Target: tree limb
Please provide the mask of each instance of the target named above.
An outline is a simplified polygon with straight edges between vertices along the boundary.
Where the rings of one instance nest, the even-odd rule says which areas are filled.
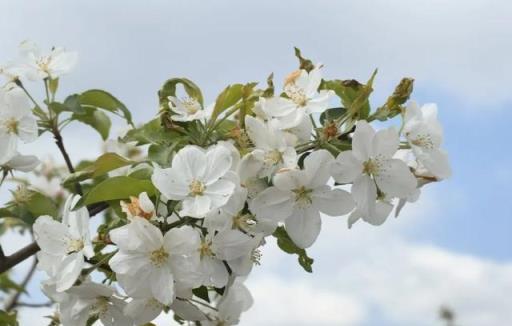
[[[56,144],[60,151],[65,161],[67,167],[70,173],[74,173],[75,171],[68,153],[67,152],[64,145],[62,136],[61,135],[59,130],[56,126],[55,128],[53,128],[52,132],[54,136]],[[75,189],[77,194],[82,195],[83,193],[82,189],[79,183],[77,181],[75,184]]]
[[[22,292],[24,292],[34,273],[37,265],[37,260],[38,259],[34,258],[33,262],[27,274],[20,285],[20,289],[16,291],[9,301],[5,304],[5,311],[9,311],[16,307],[18,303],[19,297],[21,296]]]

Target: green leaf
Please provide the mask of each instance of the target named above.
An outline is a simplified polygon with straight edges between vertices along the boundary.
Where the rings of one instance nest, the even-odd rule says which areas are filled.
[[[76,113],[72,115],[71,119],[81,122],[90,126],[96,130],[104,140],[108,139],[110,130],[111,124],[110,118],[104,113],[96,109],[91,107],[86,107],[83,114]]]
[[[177,132],[165,129],[162,126],[159,118],[156,118],[141,126],[140,127],[129,130],[123,138],[122,141],[127,142],[131,142],[133,141],[137,143],[137,145],[156,144],[169,144],[178,140],[181,135]]]
[[[345,108],[339,107],[335,107],[337,108],[330,108],[321,113],[319,120],[322,125],[325,125],[326,120],[327,121],[332,121],[341,117],[346,114],[347,110]]]
[[[155,195],[156,190],[151,181],[149,180],[142,180],[126,176],[119,176],[107,179],[97,185],[87,193],[77,205],[76,208],[83,206],[105,201],[127,199],[131,196],[137,196],[143,192],[147,192],[149,196]]]
[[[53,217],[58,217],[58,209],[55,203],[51,199],[40,193],[35,191],[31,191],[28,201],[24,205],[29,212],[36,218],[43,215],[49,215]]]
[[[358,120],[361,119],[365,119],[369,116],[370,108],[369,97],[373,89],[373,81],[376,75],[377,71],[376,69],[366,84],[367,85],[362,84],[355,80],[334,80],[328,81],[324,80],[319,88],[333,90],[340,99],[344,107],[348,110],[348,114],[354,119]]]
[[[414,79],[410,78],[403,78],[400,82],[396,87],[392,95],[388,97],[388,98],[385,104],[377,109],[375,113],[372,114],[369,120],[377,119],[383,121],[394,117],[402,112],[402,105],[407,102],[413,90]]]
[[[201,286],[201,287],[193,289],[192,291],[194,295],[202,299],[207,302],[211,302],[210,301],[208,293],[208,290],[206,286]]]
[[[84,114],[85,112],[84,108],[81,106],[80,102],[80,98],[78,94],[74,94],[69,96],[68,96],[65,100],[63,104],[67,109],[67,111],[73,112],[79,114]]]
[[[63,182],[64,185],[69,185],[85,180],[92,178],[96,178],[105,174],[111,171],[125,166],[133,164],[134,162],[124,158],[117,154],[113,153],[105,153],[99,157],[96,161],[89,164],[84,167],[80,170],[72,174],[65,178]]]
[[[158,93],[160,106],[163,109],[169,109],[168,102],[169,102],[168,97],[171,96],[176,96],[176,88],[178,84],[181,84],[184,88],[189,97],[196,99],[202,106],[204,105],[203,98],[201,91],[197,85],[190,80],[185,78],[174,78],[166,81]]]
[[[277,239],[277,243],[280,249],[289,254],[294,254],[298,255],[298,261],[305,271],[312,273],[312,265],[314,260],[308,256],[305,250],[296,246],[287,233],[284,227],[280,226],[276,230],[272,235]]]
[[[216,100],[214,108],[212,113],[211,120],[215,121],[218,116],[227,109],[231,107],[237,103],[243,96],[243,92],[244,84],[234,84],[225,88],[219,95]]]
[[[179,141],[170,145],[161,145],[153,144],[149,147],[148,152],[148,156],[150,160],[157,163],[163,167],[169,167],[171,159],[172,153],[176,150],[179,145]]]
[[[5,292],[7,292],[11,290],[15,290],[21,292],[26,292],[21,286],[14,282],[10,279],[7,273],[2,273],[4,274],[0,274],[0,291]]]
[[[294,49],[295,51],[295,55],[299,60],[300,65],[300,69],[303,69],[309,72],[314,69],[314,65],[312,61],[303,57],[302,56],[300,49],[299,50],[296,46]]]
[[[131,114],[125,105],[111,94],[105,91],[96,89],[92,89],[85,92],[79,95],[79,100],[82,107],[88,107],[102,109],[124,117],[125,120],[131,125],[133,125]]]
[[[9,326],[17,326],[19,325],[17,321],[17,312],[15,311],[11,312],[7,312],[3,310],[0,310],[0,325]]]

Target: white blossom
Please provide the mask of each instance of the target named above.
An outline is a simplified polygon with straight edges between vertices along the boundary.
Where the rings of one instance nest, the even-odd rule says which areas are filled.
[[[437,118],[437,106],[434,104],[427,104],[419,108],[416,102],[412,101],[408,103],[404,119],[404,125],[403,132],[413,151],[418,160],[431,174],[440,179],[448,178],[451,174],[451,170],[448,158],[448,154],[444,150],[440,148],[442,142],[443,134],[442,128]]]
[[[175,297],[174,284],[176,276],[180,277],[189,273],[190,261],[196,262],[198,253],[194,250],[199,242],[199,234],[187,225],[179,228],[173,228],[164,235],[159,229],[144,218],[133,217],[129,224],[110,231],[111,240],[118,246],[119,250],[109,262],[112,269],[118,276],[119,281],[127,293],[132,297],[147,298],[152,297],[166,305],[170,304]]]
[[[392,158],[399,146],[398,134],[393,128],[385,129],[376,132],[364,119],[357,122],[352,141],[352,150],[341,152],[331,167],[333,177],[339,184],[353,183],[351,191],[357,206],[358,214],[362,214],[369,219],[377,215],[376,206],[376,201],[383,196],[405,198],[415,191],[418,182],[405,163],[401,160]]]
[[[85,207],[76,210],[72,210],[80,198],[79,196],[70,196],[66,202],[61,223],[48,216],[44,216],[38,217],[33,227],[34,235],[35,239],[41,250],[37,255],[39,262],[38,266],[50,276],[52,282],[56,284],[56,290],[60,292],[67,290],[73,285],[80,275],[81,271],[85,265],[85,258],[91,258],[94,254],[89,233],[89,214]]]
[[[320,212],[332,216],[337,216],[349,213],[355,205],[349,193],[340,189],[334,189],[327,184],[330,177],[328,166],[333,160],[332,155],[325,150],[318,150],[310,154],[304,161],[304,169],[288,171],[276,174],[273,180],[274,185],[260,193],[252,202],[251,211],[256,214],[257,218],[284,220],[286,229],[291,238],[298,247],[305,248],[311,246],[320,232],[321,226]]]
[[[194,98],[189,97],[183,99],[179,99],[173,96],[168,97],[169,102],[169,106],[174,114],[170,116],[172,120],[177,121],[184,122],[198,120],[204,120],[207,116],[207,111],[203,110],[200,103]]]
[[[178,213],[182,216],[189,216],[199,218],[204,218],[207,213],[214,209],[224,205],[232,194],[235,188],[235,184],[231,178],[236,177],[230,170],[232,161],[231,153],[224,146],[215,146],[206,151],[196,146],[187,146],[176,154],[173,159],[171,168],[163,169],[156,167],[153,174],[152,179],[153,183],[162,194],[167,198],[173,200],[180,200],[182,205],[182,210]]]
[[[8,90],[0,88],[0,166],[13,158],[17,153],[17,147],[20,140],[26,143],[34,141],[38,135],[37,122],[31,112],[31,107],[27,97],[20,88],[15,88]]]

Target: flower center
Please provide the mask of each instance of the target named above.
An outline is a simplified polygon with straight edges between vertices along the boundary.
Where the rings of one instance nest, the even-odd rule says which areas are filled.
[[[285,87],[285,92],[288,97],[296,104],[300,107],[304,107],[307,103],[307,98],[304,89],[301,88],[292,83],[286,86]]]
[[[162,246],[161,248],[151,252],[150,256],[150,260],[153,265],[157,267],[160,267],[165,264],[167,260],[169,256],[169,255]]]
[[[305,187],[301,187],[292,191],[295,193],[295,200],[299,207],[305,208],[305,207],[309,206],[312,202],[311,196],[310,195],[312,191],[311,189],[306,189]]]
[[[413,145],[427,149],[434,149],[434,144],[432,139],[430,135],[428,134],[418,134],[416,138],[411,141],[411,142]]]
[[[266,152],[264,158],[265,162],[266,162],[272,165],[280,163],[283,161],[282,153],[279,151],[275,149],[276,150],[273,150]]]
[[[14,118],[9,118],[5,120],[4,119],[3,123],[5,130],[6,128],[7,133],[16,134],[18,134],[18,121]]]
[[[68,253],[78,252],[82,250],[84,247],[84,243],[82,239],[71,239],[68,244]]]
[[[97,314],[101,316],[107,312],[109,307],[109,302],[108,298],[104,297],[98,297],[96,300],[96,301],[92,307],[91,307],[93,314]]]
[[[199,103],[196,99],[192,98],[186,98],[184,99],[183,100],[183,105],[185,108],[188,114],[192,115],[199,111],[200,107]]]
[[[205,189],[205,184],[198,180],[194,180],[190,183],[189,187],[190,195],[195,196],[200,195],[198,196],[203,195],[203,193]]]
[[[377,175],[380,169],[381,165],[379,161],[377,160],[371,159],[369,159],[363,163],[363,173],[365,173],[369,175]]]
[[[50,61],[50,57],[41,57],[37,62],[38,67],[43,71],[48,73]]]
[[[256,224],[256,220],[255,220],[253,215],[249,214],[239,214],[233,217],[233,229],[239,229],[246,230],[250,228]]]
[[[201,259],[208,256],[209,257],[213,257],[214,255],[213,251],[211,249],[211,243],[210,241],[202,240],[199,249],[200,257]]]

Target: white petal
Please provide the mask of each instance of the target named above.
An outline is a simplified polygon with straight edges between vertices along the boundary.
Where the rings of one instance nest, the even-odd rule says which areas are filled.
[[[408,167],[403,161],[396,159],[391,159],[383,162],[375,178],[375,180],[380,190],[382,190],[387,196],[394,197],[399,197],[401,198],[406,197],[412,193],[417,187],[417,181],[413,174],[410,171]]]
[[[213,286],[219,288],[224,287],[228,282],[229,275],[225,266],[223,262],[219,260],[212,258],[208,257],[204,257],[201,261],[200,267],[203,274],[203,285],[209,286]]]
[[[355,157],[359,160],[364,162],[369,158],[372,152],[372,143],[375,132],[371,126],[367,122],[363,120],[359,120],[356,124],[356,128],[353,135],[352,144],[352,151]]]
[[[212,202],[213,207],[220,207],[224,205],[229,199],[235,189],[235,184],[227,180],[221,179],[207,186],[204,192],[203,196],[208,196]]]
[[[354,181],[358,176],[362,174],[363,170],[363,166],[361,161],[360,161],[354,156],[352,151],[345,151],[340,153],[336,159],[331,165],[331,172],[333,177],[338,183],[343,184],[350,183]]]
[[[75,282],[78,278],[84,265],[84,258],[82,253],[72,253],[64,258],[64,260],[60,263],[56,277],[57,291],[62,292],[70,288]]]
[[[283,221],[292,214],[294,202],[294,193],[287,191],[282,191],[275,187],[270,187],[258,194],[250,204],[250,210],[259,218],[268,219],[274,221]]]
[[[262,149],[266,149],[270,147],[269,144],[270,140],[269,139],[268,128],[266,127],[264,122],[259,119],[255,118],[251,116],[246,116],[245,121],[245,125],[246,131],[249,137],[255,146],[256,147]]]
[[[11,134],[3,133],[0,129],[0,165],[2,165],[6,163],[17,154],[17,137]]]
[[[367,175],[361,175],[355,179],[351,191],[354,199],[357,205],[358,210],[360,210],[362,215],[369,215],[374,213],[375,209],[375,203],[377,196],[377,189],[374,181]]]
[[[238,258],[246,255],[250,253],[254,248],[257,244],[254,243],[253,238],[237,230],[226,230],[215,235],[212,242],[212,250],[215,254],[218,259],[225,260],[230,260]]]
[[[328,186],[323,186],[325,187],[316,188],[311,195],[312,197],[313,204],[316,208],[316,209],[325,214],[332,216],[339,216],[344,215],[350,212],[355,207],[355,203],[351,195],[346,191],[339,189],[332,189]]]
[[[228,149],[223,146],[215,146],[206,152],[206,169],[203,181],[208,185],[214,183],[227,173],[231,169],[232,159],[231,153]]]
[[[288,115],[297,110],[297,107],[295,103],[289,99],[281,97],[274,97],[266,99],[261,98],[260,103],[261,101],[262,108],[269,116],[274,117],[283,117]]]
[[[162,311],[164,306],[160,303],[155,300],[151,299],[134,299],[127,304],[124,309],[124,313],[129,317],[133,319],[136,325],[142,325],[150,322],[154,320]]]
[[[313,188],[322,186],[326,184],[330,177],[330,171],[327,167],[335,160],[331,153],[326,150],[321,149],[313,152],[309,155],[308,155],[304,161],[304,169],[305,175],[307,179],[308,187]]]
[[[375,209],[375,213],[371,215],[364,215],[363,214],[362,219],[368,223],[377,226],[383,224],[389,215],[393,208],[393,207],[394,206],[387,202],[383,201],[377,201]]]
[[[440,179],[445,179],[451,177],[451,169],[448,157],[448,154],[444,150],[440,149],[435,149],[430,152],[418,155],[418,160],[424,165],[426,169],[436,177]]]
[[[174,158],[172,162],[172,168],[179,174],[183,174],[186,180],[195,180],[193,179],[203,180],[208,162],[207,161],[206,154],[200,147],[190,145],[185,147],[178,152]]]
[[[301,188],[303,186],[309,182],[309,177],[305,171],[297,170],[292,170],[288,171],[280,172],[274,176],[273,181],[273,185],[277,188],[282,191],[287,191]],[[315,171],[312,171],[312,175]]]
[[[372,146],[372,156],[375,157],[380,156],[388,158],[391,158],[397,150],[399,146],[399,139],[397,131],[393,128],[383,129],[378,131],[375,135],[373,139]]]
[[[35,169],[40,163],[40,161],[36,156],[32,155],[22,155],[18,154],[8,161],[6,164],[9,168],[20,171],[25,172],[29,172]]]
[[[311,206],[304,209],[295,209],[293,213],[285,222],[285,228],[293,242],[300,248],[308,248],[314,243],[320,232],[321,228],[321,220],[319,212]]]
[[[319,94],[308,100],[305,108],[306,112],[310,114],[315,113],[320,113],[326,110],[329,106],[330,99],[334,96],[334,92],[330,90],[322,90]]]
[[[134,275],[141,269],[145,268],[151,263],[149,259],[149,255],[147,254],[132,252],[119,251],[110,259],[109,264],[113,271],[120,274]]]
[[[51,216],[40,216],[33,225],[34,237],[41,250],[47,253],[55,255],[63,255],[68,252],[69,232],[66,226],[56,221]]]
[[[189,302],[182,300],[175,300],[170,307],[174,312],[178,316],[185,320],[192,321],[200,321],[207,320],[206,315],[194,305]]]
[[[173,301],[174,297],[174,280],[172,275],[168,269],[162,268],[154,269],[151,275],[151,290],[154,297],[160,302],[165,305],[169,305]]]
[[[187,196],[190,190],[189,185],[185,179],[182,171],[180,171],[174,168],[162,169],[156,166],[153,171],[152,181],[155,186],[163,195],[169,199],[176,200],[181,200]]]
[[[210,211],[212,207],[212,201],[210,197],[205,195],[196,195],[198,196],[190,197],[186,198],[182,203],[182,209],[179,214],[182,216],[188,216],[198,218],[204,218]]]
[[[170,230],[165,234],[164,239],[164,246],[168,252],[172,255],[191,255],[196,254],[197,250],[195,249],[198,248],[201,240],[198,231],[193,228],[189,226],[183,226],[179,228],[174,228]]]
[[[32,116],[26,116],[19,120],[17,128],[17,133],[20,138],[23,142],[28,143],[33,141],[37,139],[38,135],[38,130],[37,123],[36,119]]]

